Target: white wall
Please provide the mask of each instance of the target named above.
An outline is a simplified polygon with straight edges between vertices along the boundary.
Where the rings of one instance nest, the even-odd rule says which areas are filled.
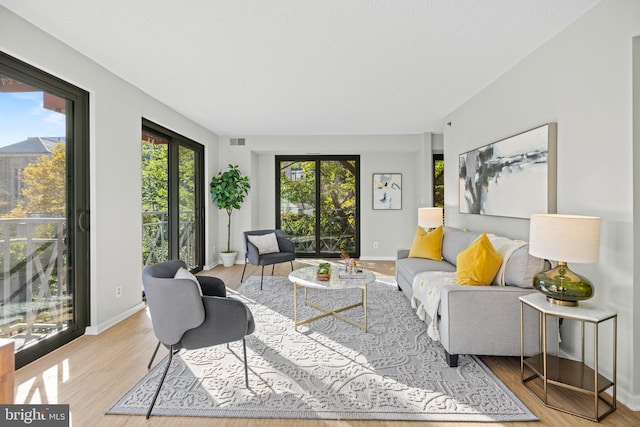
[[[91,312],[89,333],[100,332],[141,307],[141,184],[140,151],[141,117],[146,118],[214,149],[206,149],[207,164],[217,164],[217,137],[101,67],[95,63],[0,6],[0,50],[88,91],[90,95],[90,141],[91,281],[90,288]],[[115,298],[115,286],[123,286],[123,297]],[[216,237],[215,229],[208,234],[209,240]],[[209,212],[210,217],[217,221],[217,213]]]
[[[396,250],[410,246],[417,223],[417,208],[423,206],[431,206],[431,193],[426,191],[431,174],[431,134],[418,135],[333,136],[247,136],[245,146],[230,146],[229,137],[220,137],[219,149],[220,167],[225,167],[230,163],[238,165],[243,173],[250,175],[251,191],[241,211],[234,211],[232,219],[232,249],[242,250],[242,230],[275,227],[275,154],[302,154],[311,153],[360,155],[361,225],[361,259],[395,259]],[[376,172],[402,172],[403,193],[402,210],[372,210],[372,175]],[[220,215],[218,228],[222,231],[226,225],[226,215]],[[225,242],[226,234],[220,232],[217,251]],[[239,252],[237,262],[243,262],[243,254]],[[378,250],[373,250],[373,242],[378,242]]]
[[[640,2],[628,0],[605,0],[560,34],[546,43],[507,73],[444,119],[453,123],[445,127],[444,140],[445,159],[446,217],[447,224],[477,230],[485,230],[528,240],[529,220],[458,214],[457,169],[458,155],[467,151],[548,122],[558,122],[558,212],[600,216],[602,220],[600,262],[594,265],[571,265],[574,269],[592,279],[595,285],[595,303],[618,312],[618,396],[621,401],[635,409],[640,409],[640,385],[632,379],[639,378],[640,362],[639,344],[636,331],[640,325],[638,318],[638,290],[634,289],[634,257],[633,234],[634,212],[633,206],[632,81],[632,38],[640,34]],[[579,350],[576,328],[563,328],[563,350],[575,356]],[[611,356],[604,356],[600,362],[606,373],[611,363]],[[602,331],[601,343],[610,343],[611,332],[607,329]]]

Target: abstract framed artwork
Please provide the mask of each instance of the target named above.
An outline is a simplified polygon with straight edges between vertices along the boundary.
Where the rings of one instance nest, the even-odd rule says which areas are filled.
[[[397,210],[402,209],[402,174],[398,173],[373,173],[373,210]]]
[[[532,213],[556,213],[557,123],[549,123],[459,155],[459,212],[464,213],[529,219]]]

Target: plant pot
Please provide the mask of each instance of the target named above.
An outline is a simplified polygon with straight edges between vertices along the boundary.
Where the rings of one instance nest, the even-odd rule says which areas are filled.
[[[221,252],[220,255],[224,267],[230,267],[234,265],[236,257],[237,252],[235,251],[231,251],[233,252]]]
[[[330,278],[331,267],[329,263],[320,263],[318,266],[317,272],[316,272],[318,280],[325,281],[329,280]]]

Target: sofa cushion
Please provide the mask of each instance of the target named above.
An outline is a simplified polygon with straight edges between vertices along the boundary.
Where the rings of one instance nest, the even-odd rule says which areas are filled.
[[[405,258],[399,257],[396,261],[396,276],[398,287],[406,295],[409,300],[411,300],[413,292],[412,287],[413,279],[418,274],[427,271],[442,271],[455,272],[455,266],[445,261],[439,261],[422,258]],[[408,250],[404,251],[408,254]]]
[[[437,271],[456,272],[456,267],[445,261],[441,261],[419,258],[405,258],[396,262],[397,273],[400,274],[409,279],[410,284],[413,278],[413,277],[420,273],[427,271]]]
[[[471,244],[480,236],[480,233],[466,231],[456,228],[445,227],[443,231],[442,255],[444,260],[455,266],[457,261],[457,255]]]
[[[514,252],[509,259],[505,267],[505,279],[506,285],[516,286],[523,288],[533,288],[533,276],[537,273],[550,268],[550,265],[543,259],[530,255],[528,251],[530,246],[527,244]]]
[[[428,232],[421,227],[419,225],[416,230],[411,248],[409,252],[409,258],[425,258],[439,261],[442,260],[442,226],[440,226],[435,229]]]
[[[473,244],[459,253],[457,257],[457,283],[463,285],[490,285],[498,271],[502,263],[502,258],[495,249],[484,232]]]

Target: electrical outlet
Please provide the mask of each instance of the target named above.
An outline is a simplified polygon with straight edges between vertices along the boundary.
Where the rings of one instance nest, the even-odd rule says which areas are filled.
[[[116,298],[118,298],[122,296],[122,286],[117,286],[115,289],[115,294]]]
[[[373,242],[373,249],[378,249],[379,247],[379,246],[378,242]]]

